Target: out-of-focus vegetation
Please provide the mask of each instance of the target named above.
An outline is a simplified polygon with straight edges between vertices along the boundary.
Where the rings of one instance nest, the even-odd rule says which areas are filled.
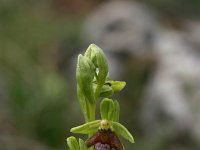
[[[185,0],[143,0],[145,3],[150,4],[150,5],[161,13],[170,17],[179,17],[183,19],[189,17],[195,18],[198,17],[199,19],[200,11],[200,1],[198,0],[189,0],[191,1]]]
[[[6,101],[6,106],[11,114],[10,123],[11,121],[11,126],[15,128],[15,134],[32,136],[42,143],[43,142],[54,147],[62,147],[66,137],[67,129],[70,124],[68,117],[68,115],[72,98],[71,90],[73,89],[69,78],[70,75],[68,66],[71,59],[70,57],[80,44],[80,35],[81,19],[65,14],[59,13],[54,6],[50,1],[27,1],[19,0],[17,1],[11,0],[9,1],[0,1],[0,83],[0,87],[1,93],[0,97],[1,101]],[[8,133],[11,132],[8,126],[1,130],[8,130]]]

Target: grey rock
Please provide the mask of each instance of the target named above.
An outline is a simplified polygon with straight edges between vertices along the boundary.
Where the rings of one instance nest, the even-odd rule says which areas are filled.
[[[152,48],[154,37],[158,27],[157,22],[155,18],[154,13],[143,4],[131,1],[110,1],[105,3],[98,8],[88,16],[85,22],[83,33],[83,38],[86,44],[94,43],[103,49],[109,58],[110,63],[112,67],[111,70],[111,75],[116,76],[114,72],[118,72],[118,77],[122,71],[123,73],[123,67],[119,61],[123,62],[125,58],[126,59],[133,59],[133,57],[139,58],[143,58],[152,54]]]
[[[163,127],[170,126],[175,129],[174,134],[176,134],[179,132],[190,132],[194,130],[194,125],[196,125],[200,114],[198,107],[200,101],[199,97],[200,83],[200,68],[198,67],[200,64],[200,55],[197,55],[193,46],[189,43],[185,37],[185,32],[181,32],[170,29],[162,29],[155,43],[154,48],[156,52],[158,60],[158,66],[150,83],[147,87],[145,95],[145,102],[143,106],[142,120],[146,133],[152,134],[152,132],[157,131],[163,128]]]
[[[94,12],[90,15],[86,21],[85,28],[85,39],[89,42],[93,41],[104,49],[110,51],[114,51],[116,52],[124,50],[125,51],[129,51],[130,53],[134,53],[134,55],[144,55],[145,50],[150,48],[152,43],[153,37],[157,27],[156,22],[153,16],[153,12],[152,12],[145,6],[139,3],[130,1],[112,1],[105,3],[101,6]]]

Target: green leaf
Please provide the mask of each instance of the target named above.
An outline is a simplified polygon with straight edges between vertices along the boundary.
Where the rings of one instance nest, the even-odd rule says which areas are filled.
[[[79,139],[79,142],[80,150],[88,150],[88,148],[86,146],[85,142],[81,139]]]
[[[92,121],[79,126],[75,127],[70,130],[70,132],[74,133],[85,134],[89,134],[93,132],[96,132],[100,126],[100,124],[101,120],[94,120],[96,121]]]
[[[114,103],[114,112],[113,121],[118,122],[119,122],[120,108],[120,106],[117,100],[115,100]]]
[[[100,110],[101,118],[104,119],[112,121],[114,116],[114,103],[112,99],[104,98],[101,103],[100,108]]]
[[[79,87],[81,92],[82,92],[86,99],[87,100],[91,103],[95,103],[95,99],[93,87],[92,81],[93,81],[95,74],[95,67],[91,60],[87,57],[80,55],[78,57],[78,61],[77,65],[76,74],[77,83]]]
[[[87,110],[86,102],[85,97],[81,90],[80,89],[78,84],[77,87],[77,95],[79,103],[80,106],[86,120],[88,118],[88,114],[89,112]]]
[[[117,122],[112,122],[112,126],[114,131],[115,131],[117,135],[120,135],[132,143],[134,143],[134,139],[130,132],[121,124]]]
[[[72,137],[67,138],[67,143],[69,147],[70,150],[79,150],[79,146],[77,141],[75,137],[71,136]]]
[[[116,81],[110,80],[106,81],[105,85],[106,84],[111,85],[109,86],[113,89],[114,93],[118,93],[119,92],[125,87],[126,83],[127,82],[121,81]]]

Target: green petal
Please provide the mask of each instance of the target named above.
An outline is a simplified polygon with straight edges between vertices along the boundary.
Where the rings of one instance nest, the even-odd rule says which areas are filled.
[[[112,125],[113,129],[117,135],[120,135],[132,143],[134,143],[134,139],[130,132],[121,124],[117,122],[112,122]]]
[[[79,139],[79,142],[80,150],[88,150],[85,144],[85,142],[81,139]]]
[[[108,83],[112,89],[113,89],[114,93],[118,93],[119,92],[125,87],[126,83],[127,82],[121,81],[117,81],[110,80],[106,81],[107,85]]]
[[[112,122],[114,115],[114,103],[112,99],[104,98],[101,103],[100,108],[101,117],[102,119],[111,120]]]
[[[72,137],[67,138],[67,143],[69,147],[70,150],[79,150],[79,146],[77,141],[75,137],[71,136]]]
[[[88,134],[92,132],[96,132],[100,126],[100,124],[101,120],[94,120],[96,121],[92,121],[79,126],[75,127],[70,130],[70,132],[75,133],[84,134]]]

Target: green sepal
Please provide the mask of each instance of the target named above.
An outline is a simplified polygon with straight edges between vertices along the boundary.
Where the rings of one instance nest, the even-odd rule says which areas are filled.
[[[114,103],[114,112],[113,121],[118,122],[119,122],[120,108],[120,106],[117,100],[115,100]]]
[[[74,133],[85,134],[89,134],[93,132],[95,132],[99,129],[101,120],[94,120],[96,121],[92,121],[79,126],[75,127],[70,130],[70,132]]]
[[[69,147],[70,150],[79,150],[79,145],[76,138],[74,136],[70,136],[72,137],[67,138],[67,143]]]
[[[104,119],[112,121],[114,116],[114,103],[112,99],[104,98],[101,103],[100,106],[100,110],[101,118]]]
[[[112,127],[114,131],[117,135],[119,135],[123,137],[132,143],[134,143],[134,139],[130,132],[121,124],[117,122],[112,122]]]
[[[121,81],[117,81],[109,80],[104,83],[107,84],[113,89],[114,93],[118,93],[119,92],[125,87],[126,83],[127,82]]]
[[[87,57],[83,56],[80,54],[78,57],[78,61],[77,65],[76,74],[77,83],[80,89],[80,90],[85,97],[90,103],[95,103],[95,97],[94,93],[93,86],[92,82],[94,78],[96,70],[95,71],[95,67],[91,60]]]
[[[85,142],[81,139],[79,137],[79,144],[80,150],[88,150],[88,148],[86,146]]]

